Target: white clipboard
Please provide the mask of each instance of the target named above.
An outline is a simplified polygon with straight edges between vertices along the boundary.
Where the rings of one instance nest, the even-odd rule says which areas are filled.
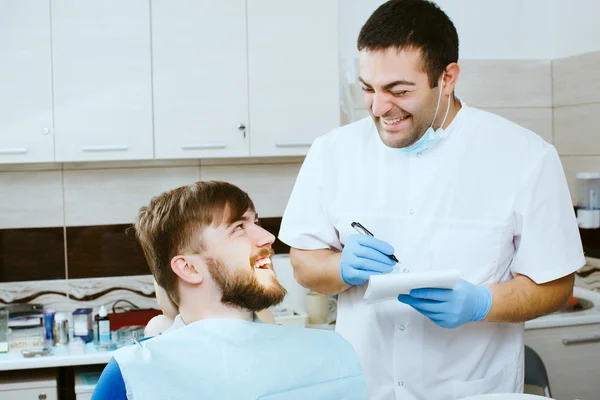
[[[460,278],[460,270],[454,269],[450,270],[437,270],[424,272],[408,273],[393,273],[378,275],[372,275],[369,280],[368,286],[363,297],[369,304],[390,300],[397,300],[398,295],[403,294],[408,294],[412,289],[423,288],[432,288],[453,289]]]

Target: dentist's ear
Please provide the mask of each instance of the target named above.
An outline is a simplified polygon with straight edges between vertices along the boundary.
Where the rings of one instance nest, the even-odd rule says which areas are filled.
[[[442,85],[443,90],[442,91],[443,95],[449,95],[453,93],[455,89],[456,82],[460,73],[460,66],[456,63],[451,63],[445,68],[444,75]]]
[[[199,269],[192,262],[188,257],[182,256],[174,256],[171,261],[171,268],[176,275],[185,282],[192,284],[199,284],[203,282],[203,275]]]

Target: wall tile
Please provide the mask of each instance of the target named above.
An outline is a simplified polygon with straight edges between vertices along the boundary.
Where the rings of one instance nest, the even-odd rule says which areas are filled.
[[[65,278],[64,236],[62,228],[37,228],[0,230],[0,282],[6,282],[44,280]]]
[[[135,219],[140,207],[148,203],[155,196],[167,190],[192,183],[199,179],[199,167],[188,167],[158,168],[138,168],[65,171],[65,220],[67,226],[122,224],[132,223]]]
[[[553,71],[553,104],[557,106],[574,105],[592,103],[600,103],[600,51],[565,58],[552,61]]]
[[[485,108],[490,107],[507,107],[511,108],[526,107],[552,107],[551,61],[535,60],[460,60],[461,71],[457,83],[456,94],[469,105]]]
[[[0,179],[0,225],[0,229],[7,228],[52,227],[63,226],[62,171],[28,171],[26,172],[0,172]]]
[[[530,130],[538,134],[551,144],[553,141],[553,121],[552,108],[482,108],[485,110],[497,114]]]
[[[248,192],[254,203],[260,217],[281,217],[284,211],[300,168],[302,164],[279,164],[277,165],[214,166],[201,166],[201,176],[202,180],[222,180],[227,181],[236,185]]]
[[[600,172],[600,155],[593,156],[561,156],[560,158],[569,186],[573,203],[576,204],[577,200],[577,189],[576,174],[579,172]]]
[[[82,307],[93,308],[96,314],[101,305],[105,305],[107,311],[112,312],[112,306],[130,308],[133,307],[125,302],[115,303],[120,300],[125,300],[130,302],[140,308],[153,308],[158,309],[158,304],[155,297],[152,275],[141,275],[139,276],[129,276],[87,279],[69,279],[68,283],[69,291],[69,299],[72,304],[73,309]]]
[[[63,302],[67,300],[68,290],[67,281],[63,279],[59,280],[39,281],[0,283],[0,304],[23,303],[30,303],[41,304],[54,307],[57,302]]]
[[[67,247],[68,279],[139,275],[148,275],[150,271],[141,248],[135,237],[134,231],[130,229],[131,225],[105,225],[99,226],[67,227]]]
[[[559,107],[554,109],[554,143],[560,155],[600,155],[600,137],[597,120],[600,113],[600,103],[568,107]]]

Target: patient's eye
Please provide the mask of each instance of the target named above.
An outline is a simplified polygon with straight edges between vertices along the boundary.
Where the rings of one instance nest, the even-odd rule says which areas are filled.
[[[236,224],[233,229],[234,232],[239,231],[243,231],[244,229],[243,223],[238,223],[240,224]]]

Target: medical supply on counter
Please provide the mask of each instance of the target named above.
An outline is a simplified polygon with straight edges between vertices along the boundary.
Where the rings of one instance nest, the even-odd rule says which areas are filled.
[[[44,338],[48,345],[49,344],[53,343],[54,339],[53,328],[54,330],[54,320],[56,312],[54,309],[48,309],[43,312],[44,320],[44,326],[45,336]]]
[[[8,335],[9,337],[8,322],[9,314],[8,310],[4,308],[0,308],[0,353],[5,353],[9,351],[9,340]]]
[[[93,333],[92,308],[79,308],[72,313],[73,317],[73,337],[80,337],[86,343],[93,341]]]
[[[56,313],[54,320],[54,329],[53,333],[54,337],[54,346],[66,346],[69,342],[69,327],[68,318],[66,313]]]
[[[111,327],[110,320],[108,317],[107,312],[103,304],[100,308],[98,315],[96,315],[96,320],[98,336],[98,341],[99,347],[103,347],[110,346],[111,342]]]
[[[577,207],[577,219],[579,227],[585,229],[593,229],[600,228],[600,172],[580,172],[576,174],[577,182],[577,199],[576,203]]]

